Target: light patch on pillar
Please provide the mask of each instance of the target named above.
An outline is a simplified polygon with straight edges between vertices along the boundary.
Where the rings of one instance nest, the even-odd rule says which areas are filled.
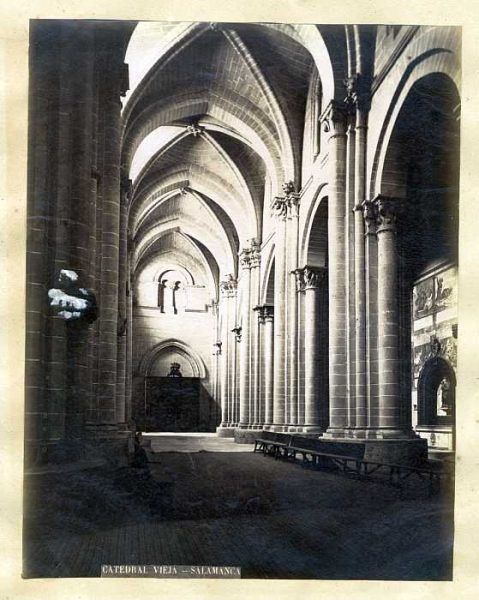
[[[69,308],[73,308],[79,310],[84,310],[88,307],[88,303],[87,299],[80,298],[67,294],[61,290],[56,288],[49,289],[48,295],[51,300],[50,305],[53,306],[57,306]]]
[[[77,281],[79,276],[78,275],[75,271],[71,270],[63,269],[60,272],[60,278],[62,275],[74,282],[76,282]]]

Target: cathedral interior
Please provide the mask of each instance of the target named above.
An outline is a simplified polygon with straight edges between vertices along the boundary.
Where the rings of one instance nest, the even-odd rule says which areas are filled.
[[[387,464],[454,464],[456,398],[460,87],[460,28],[421,26],[34,20],[30,25],[25,442],[25,576],[99,576],[98,564],[115,562],[97,549],[109,545],[103,538],[86,549],[83,533],[113,529],[127,541],[133,526],[147,528],[143,542],[117,542],[116,562],[156,564],[237,564],[248,577],[450,579],[452,554],[452,495],[404,502],[379,482],[363,482],[328,472],[314,472],[252,453],[253,443],[267,432],[360,447],[364,455]],[[357,523],[377,519],[376,511],[414,523],[417,546],[411,551],[390,532],[402,529],[384,521],[373,534],[381,538],[375,553],[358,562],[359,549],[339,544],[353,530],[360,540],[372,532]],[[80,514],[95,513],[95,525],[60,519],[76,505]],[[51,530],[68,531],[71,524],[70,560],[62,563],[67,542]],[[273,536],[276,527],[300,542],[293,549]],[[308,538],[307,511],[318,527],[317,538]],[[172,525],[190,522],[189,542]],[[186,491],[205,484],[202,503]],[[124,524],[106,518],[112,512],[130,515]],[[237,549],[213,543],[234,537]],[[237,548],[255,542],[248,555]],[[153,543],[164,535],[172,544]]]

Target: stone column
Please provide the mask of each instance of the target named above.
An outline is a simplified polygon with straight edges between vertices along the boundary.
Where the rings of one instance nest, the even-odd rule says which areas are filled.
[[[397,258],[396,245],[396,216],[400,200],[379,196],[374,201],[377,211],[378,225],[377,229],[378,247],[378,351],[379,373],[379,417],[378,428],[383,437],[395,437],[403,435],[401,419],[401,412],[399,350],[399,332]]]
[[[319,313],[320,309],[319,302],[319,293],[320,285],[326,274],[326,268],[305,267],[301,272],[304,289],[304,306],[305,328],[304,334],[305,360],[304,370],[305,374],[305,417],[303,431],[318,432],[322,430],[320,403],[328,400],[322,394],[318,355],[319,349],[319,332],[320,326]]]
[[[365,244],[365,226],[363,216],[363,204],[365,197],[365,181],[366,165],[367,117],[369,106],[370,78],[358,73],[349,79],[348,98],[352,105],[355,118],[355,156],[354,191],[354,246],[355,322],[355,386],[356,408],[356,435],[363,437],[368,424],[367,383],[366,356],[366,284],[365,275],[366,267]]]
[[[254,319],[252,311],[254,311],[258,304],[260,293],[260,280],[259,276],[261,260],[260,245],[256,240],[251,241],[250,265],[251,269],[250,284],[250,318],[251,322],[250,343],[250,424],[251,428],[256,429],[261,428],[260,415],[260,395],[259,391],[260,383],[260,351],[259,324],[258,320]]]
[[[323,128],[329,134],[329,159],[328,157],[330,190],[328,198],[328,241],[329,293],[329,366],[330,422],[328,432],[333,436],[344,436],[348,421],[347,390],[347,343],[346,328],[348,327],[346,309],[346,294],[345,275],[347,267],[345,252],[345,204],[346,182],[346,155],[345,114],[336,102],[332,101],[322,116]]]
[[[367,427],[369,431],[367,438],[378,423],[378,361],[377,310],[377,248],[376,225],[376,211],[375,206],[372,202],[364,201],[362,205],[365,227],[365,237],[364,241],[365,255],[365,317],[366,357],[365,361],[366,381]]]
[[[128,254],[127,277],[127,339],[126,362],[125,404],[125,415],[126,421],[131,427],[132,415],[132,402],[133,350],[133,295],[131,281],[131,273],[130,269],[131,261],[131,254],[129,250]],[[130,246],[130,241],[128,237],[128,246]]]
[[[273,423],[273,409],[274,389],[273,385],[274,379],[274,307],[269,305],[258,306],[259,315],[259,319],[263,326],[263,353],[264,375],[264,420],[263,427],[268,430]]]
[[[242,274],[240,282],[242,290],[242,300],[241,311],[242,315],[239,375],[240,413],[239,422],[239,428],[248,428],[250,421],[250,337],[251,301],[251,252],[250,248],[245,248],[240,255],[240,263],[242,270]]]
[[[233,335],[232,350],[231,388],[231,427],[239,427],[239,421],[240,409],[239,404],[239,359],[240,351],[239,347],[242,338],[241,333],[241,326],[236,326],[230,331]]]
[[[299,216],[300,194],[294,191],[294,186],[292,182],[289,182],[287,198],[288,218],[287,225],[289,230],[287,251],[288,261],[287,268],[289,272],[288,285],[288,312],[287,316],[289,333],[288,382],[289,400],[288,423],[292,431],[297,430],[298,424],[298,400],[299,396],[298,387],[298,371],[297,367],[298,361],[298,298],[296,290],[295,273],[298,266],[299,224]]]
[[[274,286],[275,308],[274,331],[274,391],[273,414],[273,429],[280,431],[284,430],[285,423],[287,398],[286,393],[287,372],[286,367],[287,362],[286,347],[286,292],[287,288],[286,281],[286,251],[286,222],[288,207],[288,196],[291,192],[291,183],[284,183],[283,188],[284,196],[274,198],[272,205],[272,213],[275,218],[275,275]]]
[[[127,305],[127,292],[128,262],[127,258],[128,250],[127,246],[128,212],[128,203],[131,192],[132,181],[124,177],[121,181],[120,229],[119,238],[119,280],[118,289],[119,295],[118,299],[117,352],[117,382],[116,405],[116,413],[117,423],[126,424],[126,406],[125,399],[126,377],[127,341],[127,331],[131,326],[131,322],[128,322]]]
[[[305,409],[304,386],[304,364],[305,358],[304,337],[304,333],[306,325],[305,321],[304,300],[304,282],[303,269],[295,269],[295,285],[297,298],[298,318],[298,327],[301,327],[301,333],[298,348],[297,363],[298,391],[298,426],[300,431],[302,431],[305,423]],[[299,389],[301,384],[303,385],[302,394]]]
[[[104,143],[102,188],[103,194],[101,255],[101,293],[99,345],[98,423],[109,428],[117,423],[116,406],[118,306],[119,290],[118,286],[119,264],[120,198],[120,141],[121,123],[120,78],[121,65],[118,60],[114,60],[109,52],[105,52],[104,58],[109,67],[103,74],[101,93],[105,139]]]
[[[284,198],[274,198],[272,206],[273,214],[276,220],[275,235],[274,297],[275,301],[274,336],[274,375],[273,428],[281,432],[284,426],[285,410],[285,361],[286,357],[285,346],[286,306],[285,298],[286,288],[285,272],[286,268],[285,262],[286,242],[286,218],[287,206]]]
[[[221,300],[219,307],[222,317],[222,325],[220,335],[221,346],[219,355],[220,359],[220,386],[222,417],[222,422],[217,429],[219,436],[233,436],[231,426],[233,419],[233,393],[232,380],[233,352],[234,348],[231,343],[231,321],[234,316],[234,299],[236,295],[236,291],[237,283],[231,274],[227,279],[220,282]]]
[[[94,106],[93,90],[94,86],[94,65],[93,56],[94,42],[92,30],[80,31],[73,35],[64,29],[64,44],[68,48],[65,54],[66,60],[70,60],[67,73],[62,72],[61,76],[60,113],[63,117],[59,135],[66,133],[70,144],[59,148],[61,158],[58,159],[62,169],[58,184],[60,200],[69,213],[63,225],[69,236],[67,267],[78,275],[78,282],[83,286],[89,287],[93,281],[91,265],[90,240],[92,189],[92,173],[93,169],[91,140],[93,135],[92,113]],[[72,440],[77,440],[84,436],[85,414],[92,404],[92,376],[89,365],[88,331],[83,327],[76,327],[74,323],[67,323],[67,396],[65,430],[66,436]],[[73,62],[68,55],[77,57]]]

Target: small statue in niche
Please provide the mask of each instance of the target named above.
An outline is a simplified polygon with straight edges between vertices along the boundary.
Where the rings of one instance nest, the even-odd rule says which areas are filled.
[[[447,416],[451,414],[450,389],[450,383],[447,378],[443,378],[440,383],[438,387],[437,394],[437,414],[440,416]]]
[[[181,365],[179,363],[173,362],[170,366],[170,370],[167,376],[170,377],[182,377],[182,374],[180,370]]]

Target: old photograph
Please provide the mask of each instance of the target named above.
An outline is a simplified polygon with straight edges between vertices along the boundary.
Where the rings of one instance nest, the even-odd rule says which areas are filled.
[[[445,581],[453,580],[455,435],[458,323],[458,250],[461,78],[461,28],[452,26],[233,22],[31,19],[29,29],[29,57],[23,560],[23,578],[142,577],[338,580]]]

